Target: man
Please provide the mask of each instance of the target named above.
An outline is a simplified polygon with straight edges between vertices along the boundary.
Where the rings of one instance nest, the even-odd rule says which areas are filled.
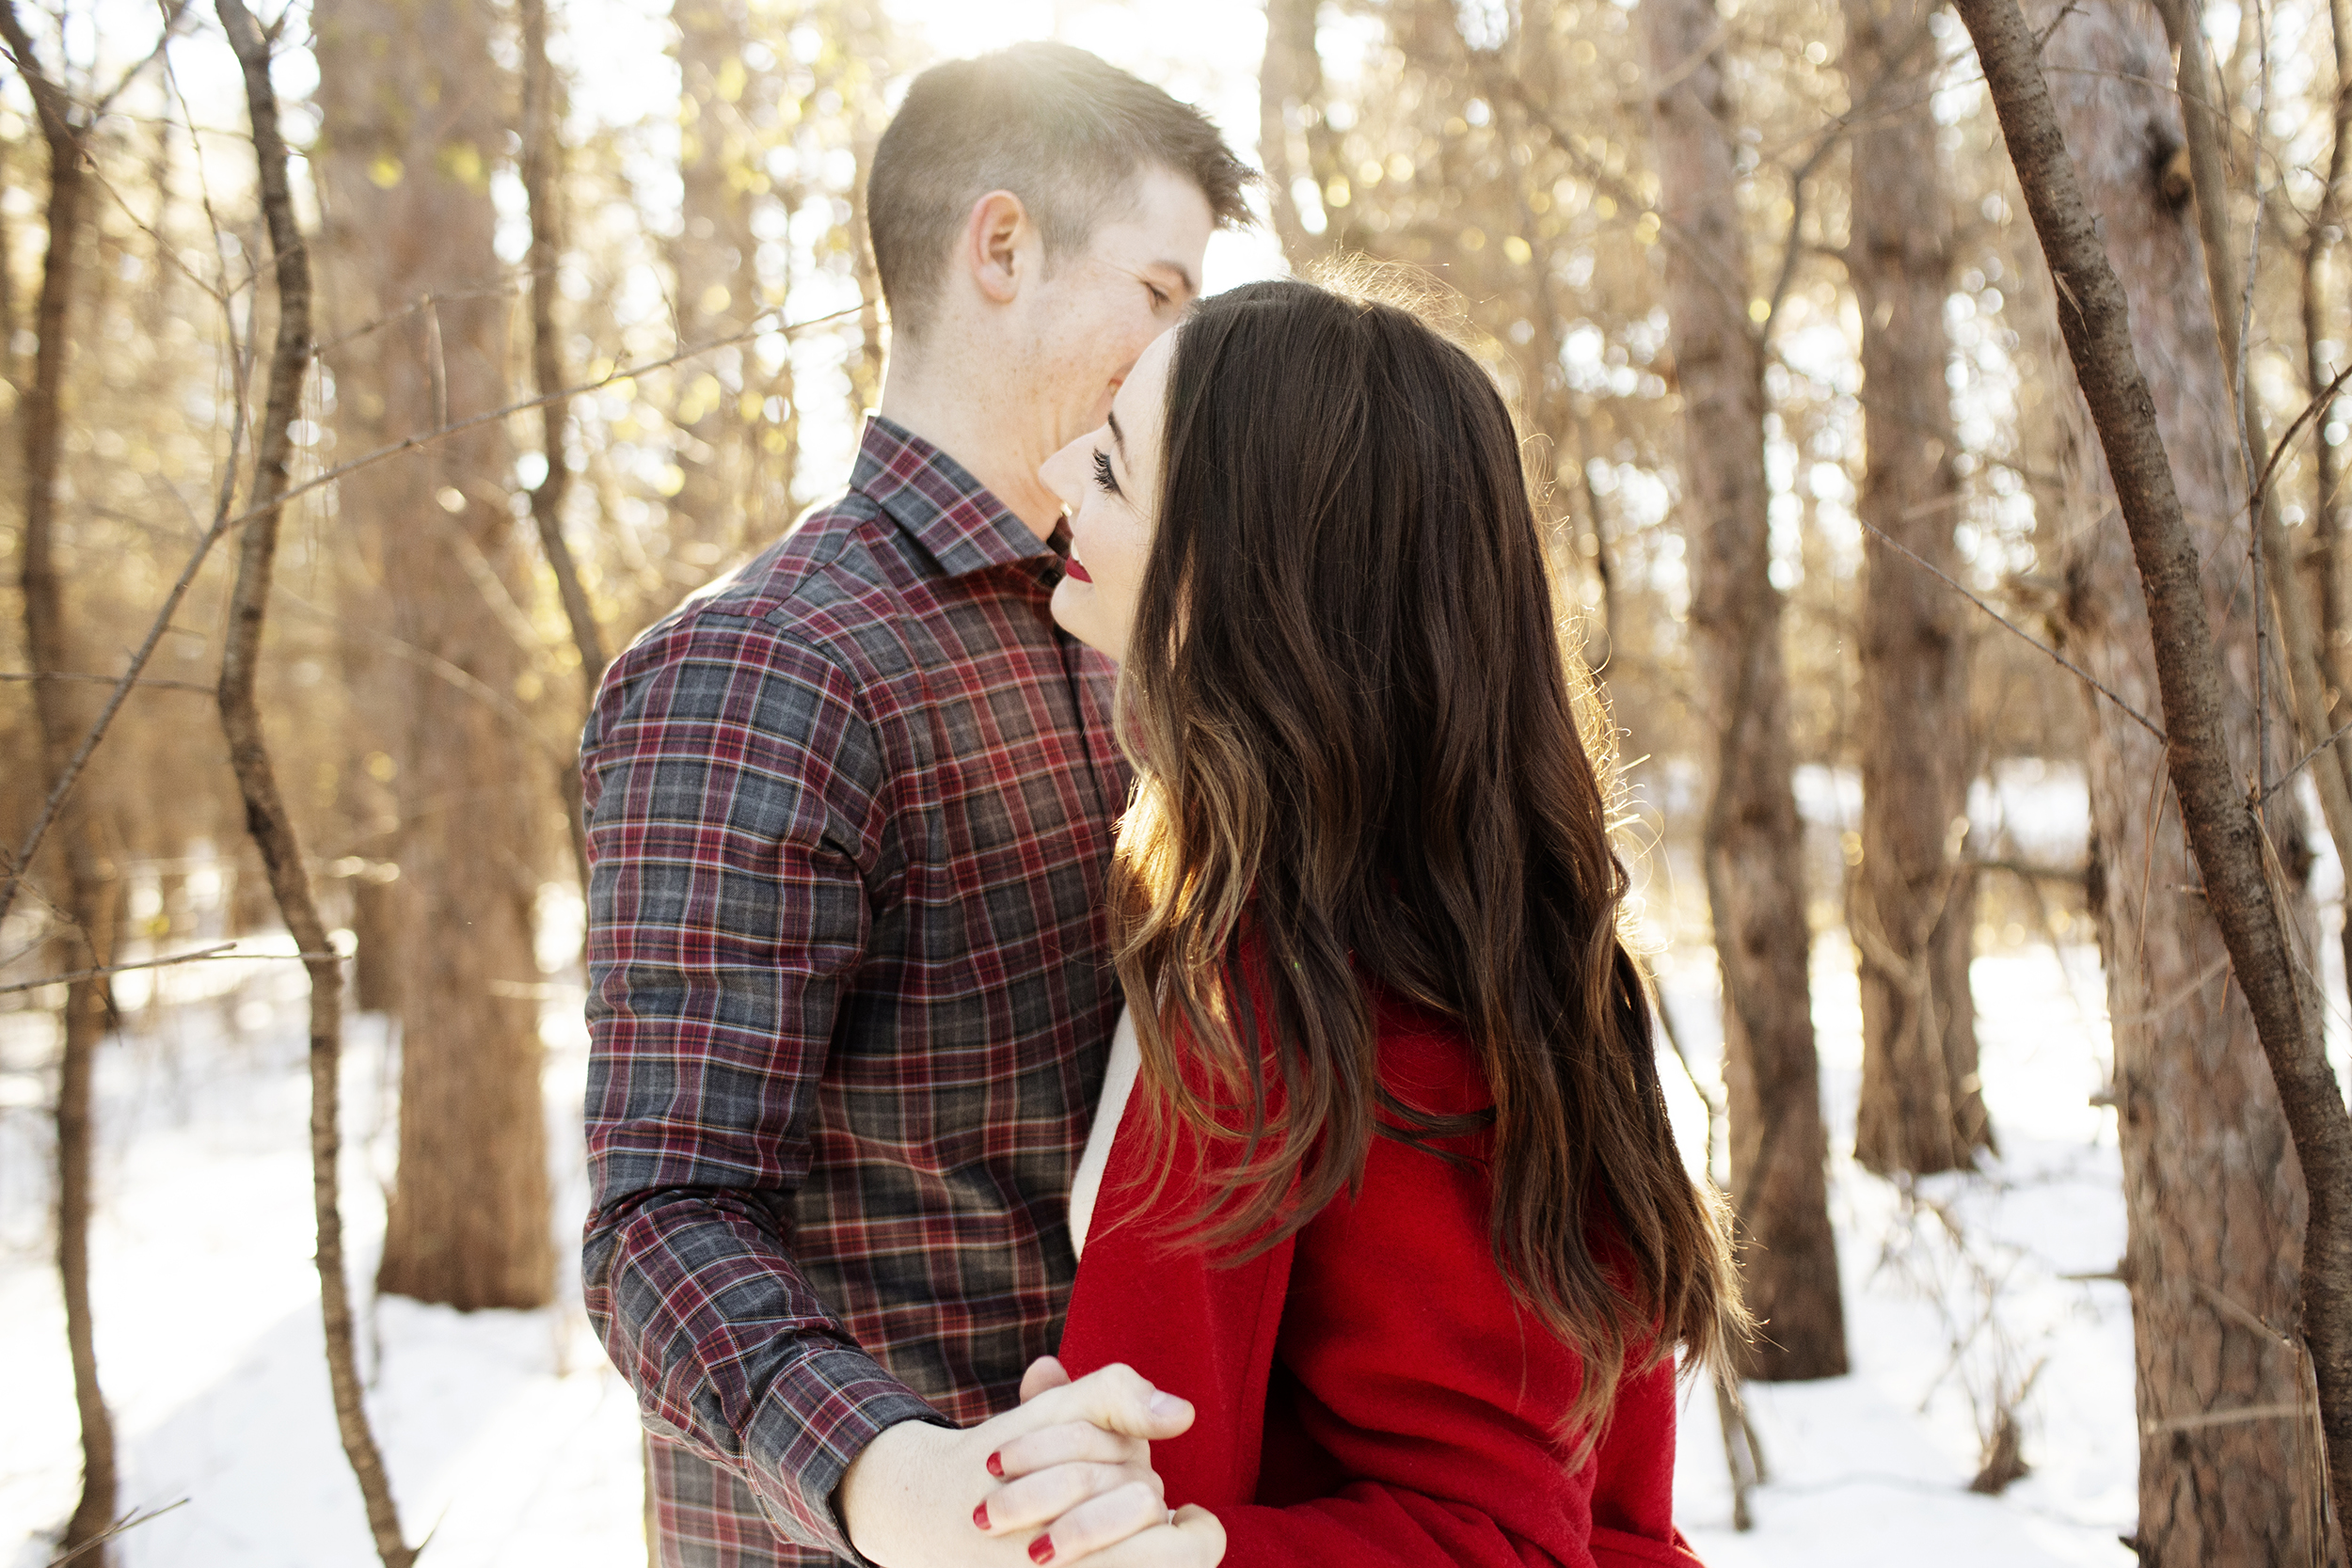
[[[1097,423],[1134,360],[1196,293],[1210,232],[1247,218],[1238,192],[1249,176],[1199,113],[1077,49],[1032,43],[921,75],[874,153],[866,210],[895,340],[880,413],[866,426],[849,491],[724,584],[654,627],[613,666],[582,742],[591,856],[588,1308],[645,1413],[657,1544],[663,1565],[832,1564],[1000,1560],[1009,1547],[962,1521],[951,1552],[927,1512],[984,1457],[956,1447],[964,1427],[1014,1406],[1025,1366],[1052,1348],[1074,1266],[1064,1210],[1120,1006],[1100,896],[1128,781],[1110,729],[1110,668],[1053,626],[1060,504],[1037,473],[1045,457]],[[1136,1378],[1052,1394],[1078,1419],[1140,1439],[1182,1429]]]

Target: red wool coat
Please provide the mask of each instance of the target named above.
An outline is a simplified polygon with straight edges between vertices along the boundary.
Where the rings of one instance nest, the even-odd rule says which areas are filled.
[[[1342,1196],[1292,1238],[1243,1265],[1218,1268],[1200,1246],[1173,1237],[1205,1196],[1197,1148],[1178,1138],[1157,1199],[1138,1123],[1148,1087],[1138,1085],[1118,1132],[1074,1286],[1059,1355],[1073,1378],[1118,1360],[1196,1404],[1196,1425],[1152,1453],[1171,1506],[1197,1503],[1215,1511],[1229,1533],[1226,1568],[1630,1568],[1639,1563],[1701,1568],[1671,1522],[1676,1406],[1671,1361],[1624,1382],[1601,1441],[1580,1466],[1556,1427],[1581,1384],[1581,1360],[1514,1303],[1487,1243],[1489,1184],[1480,1164],[1463,1169],[1390,1138],[1373,1139],[1359,1197]],[[1491,1102],[1469,1041],[1443,1022],[1384,1001],[1377,1007],[1382,1080],[1406,1103],[1443,1115],[1483,1110]],[[1483,1132],[1443,1145],[1476,1161],[1488,1140]]]

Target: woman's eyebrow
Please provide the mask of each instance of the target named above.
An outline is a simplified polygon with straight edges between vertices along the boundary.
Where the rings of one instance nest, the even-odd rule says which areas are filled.
[[[1115,410],[1106,414],[1106,421],[1122,458],[1125,454],[1123,433],[1116,417]]]

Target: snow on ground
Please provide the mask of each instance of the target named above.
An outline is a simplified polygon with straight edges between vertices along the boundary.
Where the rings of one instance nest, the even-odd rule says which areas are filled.
[[[1753,1531],[1731,1530],[1731,1493],[1714,1402],[1703,1385],[1686,1388],[1677,1480],[1678,1518],[1711,1568],[1835,1568],[1849,1563],[2081,1565],[2125,1568],[2137,1559],[2119,1543],[2137,1518],[2132,1350],[2128,1294],[2121,1284],[2064,1277],[2109,1271],[2123,1251],[2124,1219],[2112,1117],[2087,1103],[2103,1078],[2105,1011],[2095,951],[2044,945],[1988,953],[1974,965],[1986,1098],[2003,1153],[1981,1174],[1923,1180],[1910,1195],[1855,1166],[1849,1154],[1861,1061],[1859,1001],[1851,949],[1835,933],[1816,943],[1812,985],[1831,1136],[1831,1199],[1844,1282],[1851,1375],[1813,1385],[1749,1386],[1747,1399],[1772,1480],[1752,1496]],[[1693,948],[1662,965],[1662,984],[1702,1076],[1710,1077],[1720,1047],[1712,956]],[[1995,1499],[1966,1491],[1982,1460],[1979,1426],[2030,1376],[2019,1411],[2030,1474]],[[1677,1122],[1704,1116],[1687,1087]]]
[[[1815,992],[1853,1373],[1835,1381],[1748,1390],[1771,1480],[1754,1495],[1755,1530],[1736,1534],[1713,1400],[1697,1385],[1687,1392],[1677,1481],[1682,1524],[1714,1568],[1833,1568],[1841,1563],[2128,1565],[2136,1464],[2129,1305],[2120,1284],[2090,1279],[2120,1258],[2124,1232],[2112,1117],[2087,1103],[2104,1075],[2105,1009],[2095,952],[2042,941],[1993,947],[1975,965],[1986,1095],[2003,1150],[1982,1174],[1928,1180],[1907,1193],[1857,1169],[1849,1157],[1861,1049],[1851,950],[1834,932],[1816,944]],[[124,982],[125,1034],[104,1049],[99,1079],[103,1145],[94,1273],[102,1374],[123,1439],[125,1508],[186,1503],[122,1539],[130,1568],[361,1568],[373,1560],[358,1496],[337,1444],[321,1355],[308,1198],[302,980],[290,962],[195,964]],[[361,1362],[410,1539],[433,1531],[424,1567],[642,1564],[642,1483],[632,1402],[587,1328],[569,1268],[558,1305],[540,1312],[460,1314],[394,1299],[366,1308]],[[78,1485],[78,1450],[49,1237],[45,1106],[55,1081],[47,1019],[0,1013],[0,1568],[42,1568]],[[378,1020],[355,1021],[345,1073],[345,1202],[354,1282],[372,1279],[391,1156],[389,1066]],[[577,986],[559,977],[548,1012],[547,1098],[566,1257],[585,1202],[577,1121],[585,1054]],[[1720,1039],[1712,956],[1686,934],[1658,958],[1666,997],[1701,1076],[1712,1079]],[[1981,1426],[2004,1399],[2019,1409],[2030,1474],[1997,1499],[1970,1495]],[[1669,1066],[1676,1115],[1697,1157],[1702,1103]]]
[[[358,1489],[342,1461],[324,1366],[309,1196],[304,986],[296,964],[199,964],[166,974],[172,1001],[140,1016],[137,986],[122,988],[132,1027],[103,1053],[99,1081],[103,1144],[93,1270],[101,1374],[123,1447],[122,1507],[143,1511],[186,1502],[120,1538],[129,1568],[361,1568],[374,1560]],[[559,1303],[544,1311],[460,1313],[388,1297],[364,1309],[360,1358],[375,1425],[411,1541],[432,1531],[426,1568],[643,1565],[642,1484],[633,1402],[586,1325],[575,1270],[563,1269]],[[49,1032],[43,1018],[0,1014],[0,1564],[42,1568],[77,1494],[80,1460],[47,1212]],[[342,1184],[352,1279],[364,1291],[380,1252],[393,1132],[381,1020],[364,1015],[352,1023],[343,1080],[348,1144]],[[546,1088],[565,1256],[572,1256],[586,1196],[578,1127],[586,1054],[576,985],[549,1013]]]

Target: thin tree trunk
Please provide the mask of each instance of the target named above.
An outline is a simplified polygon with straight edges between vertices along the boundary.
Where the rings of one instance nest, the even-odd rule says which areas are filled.
[[[2299,284],[2306,397],[2320,399],[2339,368],[2326,363],[2320,346],[2328,340],[2325,287],[2329,260],[2342,236],[2344,184],[2352,152],[2352,19],[2345,0],[2329,0],[2328,14],[2334,70],[2329,150],[2325,186],[2303,245]],[[2332,405],[2318,417],[2322,434],[2310,445],[2312,457],[2311,578],[2322,638],[2319,663],[2328,679],[2327,706],[2331,727],[2339,722],[2352,661],[2342,554],[2343,459],[2323,435],[2336,409]],[[2352,922],[2346,923],[2346,942],[2352,944]]]
[[[521,172],[532,233],[526,261],[530,283],[532,376],[536,391],[545,396],[565,386],[561,340],[553,310],[563,250],[560,197],[562,182],[561,105],[558,82],[548,54],[547,0],[520,0],[524,87]],[[563,530],[563,511],[572,482],[565,438],[569,400],[556,399],[540,405],[545,473],[529,497],[537,534],[556,582],[579,660],[586,706],[593,706],[607,659],[602,635]],[[581,895],[587,895],[589,876],[580,783],[576,766],[564,766],[560,784]]]
[[[2348,625],[2342,522],[2344,467],[2338,449],[2326,436],[2341,403],[2332,401],[2317,417],[2317,434],[2310,445],[2312,462],[2312,528],[2307,572],[2311,602],[2317,606],[2316,681],[2321,687],[2322,723],[2331,732],[2344,721],[2346,688],[2352,685],[2352,625]],[[2329,150],[2325,185],[2302,248],[2299,282],[2306,397],[2323,400],[2336,370],[2324,359],[2321,345],[2328,340],[2326,285],[2329,259],[2342,237],[2344,184],[2352,154],[2352,22],[2345,0],[2329,0],[2328,14],[2334,70]],[[2339,935],[2348,975],[2352,975],[2352,920],[2344,920]],[[2352,819],[2352,800],[2345,800],[2346,816]],[[2344,844],[2339,837],[2339,859],[2343,864]]]
[[[46,250],[36,320],[38,345],[24,422],[24,522],[20,546],[27,656],[35,675],[76,671],[55,549],[64,383],[72,350],[70,317],[79,269],[77,253],[87,221],[88,186],[82,135],[67,96],[41,68],[11,0],[0,0],[0,30],[34,99],[50,161]],[[112,1555],[103,1539],[115,1518],[118,1484],[115,1433],[99,1381],[90,1291],[88,1243],[92,1204],[94,1059],[111,1011],[106,977],[93,974],[68,984],[56,1112],[57,1255],[83,1450],[83,1490],[61,1544],[81,1561],[103,1565]],[[67,879],[64,904],[79,958],[68,970],[101,969],[111,963],[112,918],[96,840],[98,825],[87,800],[70,797],[59,806],[58,822]],[[88,722],[81,683],[37,679],[31,684],[46,779],[63,778]]]
[[[1888,104],[1852,143],[1850,236],[1845,265],[1861,312],[1867,461],[1859,502],[1867,575],[1861,640],[1862,861],[1853,879],[1848,917],[1858,949],[1865,1041],[1855,1156],[1869,1170],[1918,1175],[1966,1167],[1993,1139],[1977,1080],[1978,1053],[1969,974],[1976,901],[1974,877],[1961,856],[1970,756],[1967,606],[1941,581],[1898,552],[1897,545],[1950,576],[1960,569],[1954,536],[1961,496],[1951,451],[1932,432],[1952,427],[1946,376],[1947,214],[1928,80],[1937,59],[1924,40],[1929,0],[1845,0],[1845,73],[1855,102],[1872,92]]]
[[[2348,686],[2352,686],[2352,624],[2348,626],[2342,521],[2343,458],[2325,435],[2342,403],[2334,402],[2317,416],[2318,433],[2312,442],[2312,536],[2308,575],[2311,599],[2318,608],[2318,644],[2314,656],[2326,727],[2331,731],[2343,723]],[[2335,72],[2327,182],[2302,250],[2300,286],[2306,397],[2323,399],[2335,372],[2322,356],[2321,344],[2328,340],[2325,282],[2328,260],[2342,237],[2344,184],[2352,152],[2352,22],[2345,0],[2329,0],[2329,25]],[[2348,976],[2352,976],[2352,919],[2346,919],[2339,931]]]
[[[1588,623],[1583,642],[1588,662],[1596,671],[1606,669],[1613,657],[1620,627],[1615,565],[1599,493],[1592,475],[1593,447],[1589,420],[1572,410],[1577,479],[1591,540],[1590,562],[1600,599],[1600,637],[1597,647]]]
[[[1709,0],[1642,0],[1641,14],[1653,81],[1652,133],[1665,217],[1689,242],[1668,249],[1666,290],[1674,359],[1684,411],[1683,515],[1692,587],[1689,620],[1706,719],[1715,730],[1702,853],[1725,1002],[1725,1068],[1732,1179],[1745,1292],[1764,1329],[1742,1370],[1765,1381],[1837,1375],[1847,1369],[1842,1303],[1826,1199],[1825,1146],[1807,977],[1808,930],[1788,731],[1788,697],[1781,641],[1781,595],[1770,582],[1761,342],[1748,330],[1745,300],[1729,297],[1709,277],[1745,277],[1718,14]]]
[[[255,141],[262,201],[275,262],[278,318],[257,449],[251,507],[260,513],[245,528],[227,627],[218,698],[230,760],[246,807],[247,829],[267,868],[269,883],[310,979],[310,1147],[322,1312],[330,1385],[341,1442],[360,1490],[378,1554],[386,1568],[408,1568],[416,1554],[404,1542],[385,1467],[368,1421],[358,1368],[339,1200],[342,969],[320,914],[300,845],[278,786],[255,694],[291,443],[310,355],[310,277],[306,245],[296,227],[269,63],[269,43],[241,0],[217,0],[218,14],[242,68]]]
[[[852,419],[859,420],[880,404],[885,357],[881,309],[882,293],[866,214],[867,181],[878,137],[861,135],[855,140],[850,234],[852,249],[853,277],[860,294],[858,351],[850,367]]]
[[[2141,593],[2132,595],[2116,530],[2095,527],[2067,574],[2078,655],[2127,702],[2160,696],[2165,744],[2129,738],[2103,713],[2091,780],[2131,1239],[2123,1271],[2134,1293],[2142,1438],[2141,1560],[2165,1564],[2310,1561],[2320,1550],[2312,1496],[2296,1482],[2317,1465],[2296,1409],[2301,1373],[2277,1330],[2294,1330],[2300,1253],[2300,1327],[2315,1382],[2338,1517],[2352,1518],[2352,1121],[2322,1050],[2318,990],[2296,944],[2311,940],[2301,890],[2273,883],[2272,867],[2296,867],[2289,818],[2249,798],[2253,632],[2231,580],[2240,576],[2231,537],[2199,537],[2243,515],[2228,389],[2196,235],[2158,197],[2152,155],[2182,142],[2168,52],[2146,16],[2104,0],[2070,6],[2043,48],[2056,82],[2044,81],[2034,33],[2013,0],[1959,0],[2058,293],[2058,318],[2123,521]],[[2168,776],[2194,861],[2158,822]],[[2220,952],[2238,984],[2157,988],[2214,972]],[[2141,355],[2160,367],[2161,404],[2140,372]]]
[[[372,576],[352,612],[435,659],[378,669],[366,705],[396,770],[399,946],[403,953],[399,1162],[377,1285],[384,1291],[466,1307],[544,1306],[553,1292],[554,1260],[531,922],[546,819],[542,756],[503,710],[481,699],[513,692],[526,658],[458,555],[466,544],[519,597],[521,550],[508,492],[512,465],[501,425],[493,421],[342,482],[339,511]],[[491,13],[461,0],[384,7],[360,0],[320,0],[314,10],[322,131],[314,157],[335,282],[324,294],[347,311],[343,329],[399,317],[345,343],[335,362],[337,414],[346,444],[366,451],[506,404],[509,306],[484,287],[505,273],[491,244],[497,219],[489,179],[506,135],[507,87],[491,57]],[[435,673],[442,665],[469,679],[469,690]]]
[[[2331,538],[2314,553],[2313,572],[2296,572],[2274,485],[2258,496],[2251,524],[2261,531],[2260,561],[2271,595],[2288,678],[2285,693],[2297,756],[2309,752],[2308,771],[2341,864],[2352,864],[2352,738],[2340,732],[2336,720],[2339,651],[2326,628],[2340,598],[2336,542]],[[2231,129],[2196,14],[2183,0],[2159,0],[2158,10],[2177,58],[2176,75],[2212,318],[2226,378],[2234,394],[2245,361],[2244,295],[2237,261],[2239,240],[2233,234],[2223,143]],[[2249,482],[2266,467],[2267,439],[2259,401],[2249,396],[2234,406],[2241,478]],[[2303,272],[2307,374],[2316,363],[2316,350],[2308,335],[2315,324],[2315,251],[2306,246]],[[2343,173],[2343,101],[2339,95],[2328,189],[2322,196],[2322,222],[2313,224],[2315,245]],[[2325,520],[2334,465],[2323,436],[2316,443],[2322,483],[2319,519]],[[2346,956],[2352,956],[2352,924],[2340,934]],[[2340,66],[2344,42],[2339,30],[2336,43]]]
[[[1264,166],[1268,202],[1283,254],[1295,269],[1319,253],[1318,240],[1306,230],[1292,188],[1300,172],[1291,158],[1290,138],[1294,128],[1304,130],[1303,119],[1318,113],[1321,71],[1315,36],[1317,0],[1267,0],[1264,47],[1260,76],[1260,151]]]
[[[676,290],[679,341],[688,344],[733,338],[746,330],[756,312],[756,246],[745,178],[754,161],[745,135],[745,94],[755,81],[742,60],[751,24],[740,0],[673,0],[680,71],[680,232],[666,245]],[[746,426],[739,404],[753,349],[739,342],[688,361],[676,373],[681,394],[671,414],[679,431],[674,452],[683,481],[669,508],[672,548],[686,547],[677,578],[696,581],[749,537]]]

